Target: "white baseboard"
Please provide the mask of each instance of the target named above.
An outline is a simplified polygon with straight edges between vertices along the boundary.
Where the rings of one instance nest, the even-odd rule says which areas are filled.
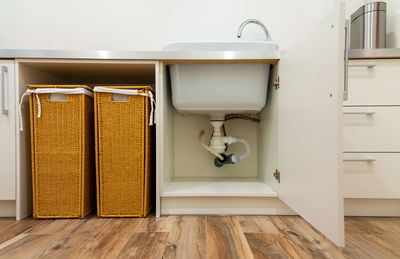
[[[297,214],[278,198],[258,197],[244,197],[240,198],[236,197],[163,197],[161,200],[161,215],[295,215]],[[345,216],[360,216],[393,217],[400,217],[400,199],[344,199],[344,212]]]
[[[0,217],[16,217],[16,201],[14,200],[0,200]]]
[[[344,212],[345,216],[365,216],[396,217],[400,217],[400,199],[344,199]]]
[[[258,197],[240,197],[242,198],[234,197],[161,197],[161,214],[164,215],[295,215],[297,214],[278,198]]]

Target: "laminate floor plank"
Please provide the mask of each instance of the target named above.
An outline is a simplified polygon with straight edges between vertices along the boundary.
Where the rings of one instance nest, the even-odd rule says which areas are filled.
[[[280,233],[278,229],[276,227],[272,222],[270,217],[268,216],[239,216],[237,217],[240,223],[241,228],[244,233],[263,233],[276,234]]]
[[[228,217],[220,216],[215,216],[213,217],[207,217],[206,231],[207,239],[207,248],[208,258],[232,258],[230,259],[239,258],[254,258],[249,247],[246,239],[242,236],[238,234],[237,230],[234,230],[230,221],[232,220]]]
[[[395,255],[395,257],[400,258],[400,236],[398,235],[386,234],[384,235],[368,235],[367,238],[372,241],[370,242],[375,242],[379,243],[381,247],[383,247],[390,253]]]
[[[12,219],[0,219],[0,258],[53,258],[57,259],[70,258],[138,258],[142,259],[153,258],[225,258],[352,258],[360,259],[377,258],[400,258],[400,218],[356,217],[345,217],[346,248],[339,248],[299,216],[165,216],[158,219],[153,215],[143,219],[127,218],[99,218],[93,214],[85,219],[34,220],[30,218],[19,221]]]
[[[21,234],[8,241],[4,247],[0,248],[0,259],[19,258],[26,258],[38,249],[44,244],[48,242],[53,238],[53,234]]]
[[[193,259],[202,258],[206,258],[207,254],[206,237],[206,216],[181,216],[176,218],[173,222],[171,226],[168,238],[167,243],[163,256],[164,259],[172,258],[183,259],[189,258]]]
[[[45,244],[39,249],[33,253],[27,258],[53,258],[57,259],[64,258],[68,258],[82,246],[88,239],[110,223],[111,219],[105,218],[98,218],[92,215],[84,219],[78,219],[74,220],[79,224],[71,224],[67,226],[65,230],[55,235],[53,239],[49,242]]]
[[[32,228],[33,226],[37,226],[39,225],[44,226],[49,223],[48,222],[37,220],[35,220],[31,218],[27,218],[20,221],[18,221],[14,220],[14,222],[6,224],[0,226],[0,244],[1,244],[25,232]]]
[[[374,224],[373,224],[369,218],[361,217],[347,217],[345,223],[345,230],[355,234],[386,234],[391,233],[378,225]]]
[[[163,253],[164,253],[167,242],[168,237],[168,233],[164,232],[142,232],[138,233],[133,233],[131,237],[125,245],[118,257],[119,258],[132,258],[145,259],[143,258],[150,259],[158,259],[162,258]]]
[[[400,243],[400,239],[394,240],[393,241],[393,237],[382,237],[382,235],[366,234],[355,234],[351,233],[353,234],[346,235],[346,247],[342,249],[343,253],[350,258],[360,258],[364,259],[372,258],[400,258],[400,249],[399,251]],[[387,243],[390,242],[391,244]]]
[[[387,218],[369,217],[367,218],[358,218],[358,220],[363,220],[381,229],[384,234],[389,234],[393,235],[400,236],[400,218],[391,218],[393,217]]]
[[[310,225],[299,216],[275,216],[270,218],[272,221],[279,230],[285,239],[290,240],[290,242],[296,251],[302,258],[306,255],[310,255],[314,258],[345,258],[344,254],[338,249],[338,247],[329,240]]]
[[[156,218],[152,213],[151,215],[145,218],[143,218],[143,220],[142,224],[138,227],[137,232],[169,232],[173,223],[179,217],[175,216],[167,216],[169,217],[164,216],[159,218]]]
[[[85,219],[41,219],[36,221],[42,224],[36,224],[26,231],[25,233],[38,234],[54,234],[62,232],[67,230],[74,226],[76,226],[81,225],[84,220]]]
[[[14,218],[0,218],[0,228],[5,225],[13,223],[15,220]]]
[[[74,258],[114,258],[118,256],[122,250],[125,245],[136,230],[143,220],[139,218],[126,218],[124,219],[113,219],[103,228],[87,240],[71,257]]]
[[[256,233],[245,233],[246,238],[251,248],[253,255],[255,259],[270,258],[301,258],[294,249],[291,245],[282,235],[278,234]]]

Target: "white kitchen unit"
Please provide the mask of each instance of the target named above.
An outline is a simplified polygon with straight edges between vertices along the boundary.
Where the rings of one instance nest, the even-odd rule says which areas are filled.
[[[316,21],[314,25],[295,46],[284,54],[278,64],[273,67],[267,102],[260,115],[260,124],[239,120],[226,122],[226,129],[229,135],[247,137],[252,145],[252,152],[249,158],[234,165],[228,165],[218,168],[213,165],[214,157],[202,148],[199,143],[199,132],[205,129],[207,142],[212,132],[207,115],[189,114],[178,113],[173,104],[170,81],[168,74],[168,64],[178,63],[173,61],[160,62],[160,80],[156,90],[159,121],[157,125],[157,181],[158,185],[157,216],[164,215],[223,214],[266,215],[299,214],[338,245],[344,245],[342,178],[342,110],[344,29],[344,21],[339,6],[335,6],[320,20]],[[232,153],[241,152],[242,147],[232,146]],[[244,84],[243,91],[247,91]]]
[[[89,52],[77,51],[21,52],[16,60],[16,100],[26,91],[26,84],[85,84],[91,86],[105,84],[139,84],[154,85],[156,92],[156,216],[171,214],[224,214],[275,215],[298,214],[338,245],[344,246],[344,230],[342,176],[342,114],[344,27],[344,9],[337,0],[326,4],[326,10],[318,14],[304,31],[304,35],[279,58],[274,54],[270,56],[258,51],[174,52],[119,52],[95,51]],[[225,128],[231,135],[248,137],[252,144],[252,152],[249,158],[233,165],[216,168],[213,163],[213,157],[199,146],[199,132],[204,129],[208,138],[211,132],[208,116],[179,114],[172,105],[171,88],[167,65],[182,63],[265,63],[274,65],[270,73],[269,91],[266,105],[260,114],[260,124],[237,120],[228,121]],[[15,131],[17,138],[17,220],[31,215],[31,177],[29,115],[28,103],[26,99],[22,106],[24,132]],[[233,145],[231,152],[240,151],[242,147]]]
[[[14,69],[14,60],[0,60],[0,110],[0,171],[0,216],[15,217],[16,213],[15,207],[16,191],[15,187],[16,183],[15,178],[16,178],[15,169],[15,136],[16,114],[16,110],[14,76],[15,76]]]
[[[343,115],[344,187],[345,207],[345,215],[374,216],[400,216],[400,109],[400,59],[363,59],[361,60],[351,60],[349,70],[349,99],[344,102]]]

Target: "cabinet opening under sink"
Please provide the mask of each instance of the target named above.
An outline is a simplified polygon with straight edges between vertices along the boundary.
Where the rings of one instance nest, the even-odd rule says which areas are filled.
[[[276,187],[277,182],[273,175],[277,167],[277,140],[270,137],[272,131],[276,130],[276,125],[269,123],[276,110],[272,108],[275,89],[270,80],[267,94],[264,101],[265,105],[262,111],[254,114],[260,119],[259,123],[246,120],[235,119],[224,122],[227,135],[245,137],[251,142],[251,152],[248,158],[235,164],[229,164],[218,168],[214,164],[215,156],[203,149],[199,143],[199,132],[204,130],[203,142],[208,144],[213,133],[213,129],[210,124],[210,118],[208,114],[178,111],[174,105],[170,78],[166,67],[164,67],[166,76],[162,85],[163,94],[159,109],[163,118],[162,136],[163,170],[161,175],[160,194],[161,198],[170,199],[177,197],[261,197],[266,198],[277,197]],[[245,147],[237,142],[229,146],[227,153],[239,154],[244,152]],[[270,73],[273,74],[273,68]]]

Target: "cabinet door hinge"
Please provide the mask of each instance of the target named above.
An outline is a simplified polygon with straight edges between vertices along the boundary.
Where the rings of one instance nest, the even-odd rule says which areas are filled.
[[[274,83],[273,84],[273,85],[277,91],[280,87],[280,78],[278,75],[275,79]]]
[[[280,173],[278,169],[276,169],[274,173],[273,174],[273,175],[279,184],[280,182]]]

